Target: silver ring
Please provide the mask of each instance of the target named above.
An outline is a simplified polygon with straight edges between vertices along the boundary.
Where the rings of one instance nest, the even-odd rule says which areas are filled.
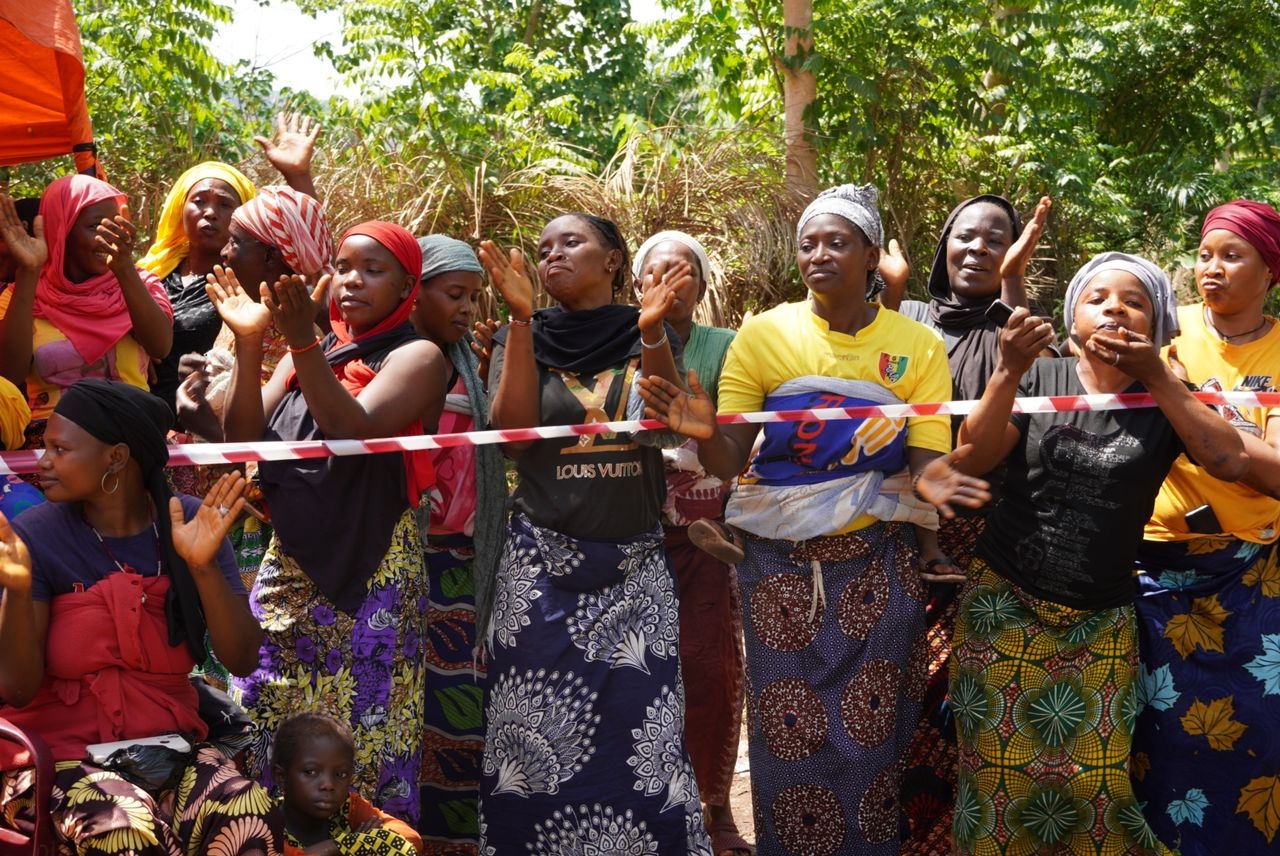
[[[230,509],[223,505],[218,505],[218,511],[220,515],[225,517],[229,512]]]
[[[1113,365],[1118,367],[1120,356],[1118,352],[1113,352]]]

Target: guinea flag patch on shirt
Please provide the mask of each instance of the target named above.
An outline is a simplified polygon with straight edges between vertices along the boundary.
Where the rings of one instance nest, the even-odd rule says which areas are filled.
[[[882,351],[879,362],[879,370],[882,377],[889,384],[897,383],[905,374],[909,360],[907,356],[891,355]]]

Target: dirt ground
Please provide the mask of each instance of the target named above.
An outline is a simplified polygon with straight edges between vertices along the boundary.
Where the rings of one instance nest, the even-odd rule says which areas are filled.
[[[749,842],[755,843],[753,807],[750,788],[747,734],[747,725],[744,720],[733,784],[730,793],[730,801],[738,828],[742,836]]]

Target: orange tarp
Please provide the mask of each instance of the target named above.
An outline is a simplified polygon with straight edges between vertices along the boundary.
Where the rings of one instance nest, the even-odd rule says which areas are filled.
[[[93,142],[92,130],[84,97],[85,76],[79,34],[70,0],[0,0],[0,166],[33,162],[71,153],[75,146]],[[76,153],[77,169],[82,171],[95,165],[92,151]]]

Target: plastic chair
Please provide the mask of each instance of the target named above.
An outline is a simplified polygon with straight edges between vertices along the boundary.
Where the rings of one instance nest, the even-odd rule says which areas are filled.
[[[35,770],[34,792],[35,796],[34,814],[36,819],[36,824],[33,834],[28,835],[0,826],[0,856],[55,856],[57,849],[56,841],[51,819],[50,803],[54,777],[54,762],[43,742],[38,736],[21,730],[6,719],[0,718],[0,740],[11,742],[25,750]]]

